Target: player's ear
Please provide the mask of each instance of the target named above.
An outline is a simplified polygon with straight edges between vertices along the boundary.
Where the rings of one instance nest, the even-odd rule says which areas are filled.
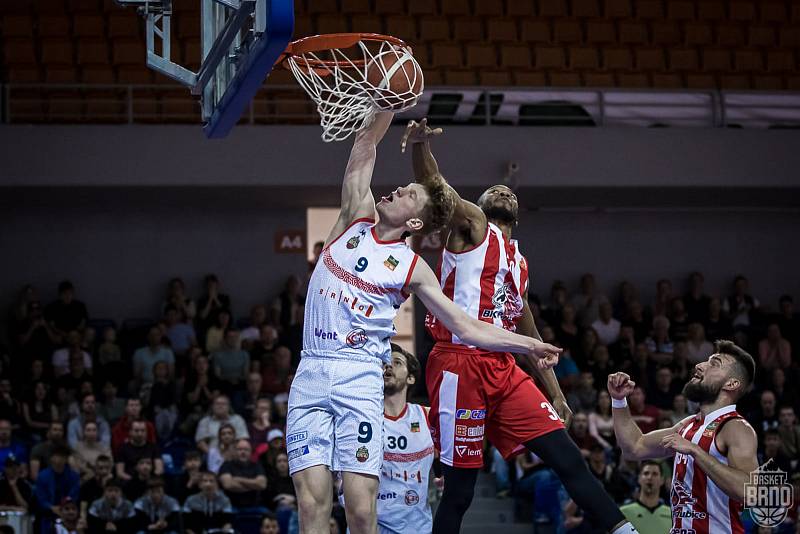
[[[420,230],[423,228],[424,224],[422,220],[418,218],[407,219],[406,224],[410,230],[415,232]]]
[[[407,377],[407,383],[410,387],[410,385],[414,385],[416,382],[416,378],[413,374],[409,374]]]
[[[736,377],[732,377],[728,379],[723,387],[723,389],[730,391],[734,390],[739,389],[741,385],[741,381],[737,378]]]

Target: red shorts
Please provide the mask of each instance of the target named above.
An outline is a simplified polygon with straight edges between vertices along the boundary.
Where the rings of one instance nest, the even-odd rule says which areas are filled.
[[[441,455],[441,462],[454,467],[477,468],[483,466],[483,446],[484,434],[506,459],[522,451],[523,444],[537,437],[564,427],[552,406],[527,374],[518,367],[510,354],[478,351],[459,345],[437,343],[427,360],[426,377],[431,406],[429,418],[434,442]]]

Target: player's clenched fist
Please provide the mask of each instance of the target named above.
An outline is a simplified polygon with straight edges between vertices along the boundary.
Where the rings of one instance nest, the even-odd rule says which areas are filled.
[[[614,399],[620,400],[624,399],[632,393],[636,385],[626,373],[618,372],[609,375],[607,385],[610,396]]]

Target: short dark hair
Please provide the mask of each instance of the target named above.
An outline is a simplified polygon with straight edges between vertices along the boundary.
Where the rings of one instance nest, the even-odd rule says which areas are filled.
[[[201,452],[197,450],[188,450],[184,455],[184,463],[188,460],[193,460],[197,459],[202,461],[203,456]]]
[[[733,342],[728,340],[717,340],[715,343],[715,353],[722,354],[732,357],[735,361],[740,376],[744,381],[744,386],[742,390],[742,394],[748,391],[754,379],[756,371],[756,365],[752,356]]]
[[[104,490],[110,487],[116,488],[121,490],[122,489],[124,485],[121,479],[114,477],[113,477],[107,481],[104,485],[103,488]]]
[[[763,434],[764,438],[768,436],[776,436],[780,438],[780,433],[777,429],[773,428],[770,428],[765,430]]]
[[[274,513],[267,511],[262,514],[261,519],[262,523],[265,519],[271,519],[269,520],[277,521],[277,517]]]
[[[111,457],[107,455],[101,454],[96,458],[95,463],[96,464],[102,461],[103,462],[112,462],[112,458]]]
[[[653,466],[657,468],[661,474],[662,468],[661,463],[655,460],[649,459],[647,460],[642,461],[639,467],[639,473],[641,473],[645,467],[649,466]]]
[[[64,280],[59,283],[58,288],[58,293],[62,293],[69,290],[74,290],[74,286],[72,282],[68,280]]]
[[[392,352],[397,352],[403,355],[406,360],[406,365],[410,376],[415,376],[415,384],[419,383],[421,376],[421,365],[419,361],[415,356],[398,345],[392,342],[390,345]],[[409,386],[409,390],[413,389]]]
[[[170,312],[175,311],[173,312],[178,312],[178,308],[174,305],[172,304],[170,304],[166,306],[164,311],[165,315]]]
[[[61,456],[65,458],[69,457],[71,452],[67,447],[61,446],[57,446],[52,449],[50,453],[50,457],[57,456]]]
[[[162,489],[165,485],[165,482],[163,478],[156,476],[148,480],[147,487],[148,489],[152,489],[157,487],[161,487]]]
[[[793,299],[791,295],[785,294],[781,296],[779,300],[779,304],[783,304],[785,302],[793,303]]]

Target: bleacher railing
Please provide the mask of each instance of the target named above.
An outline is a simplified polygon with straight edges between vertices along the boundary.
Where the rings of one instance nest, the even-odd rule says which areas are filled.
[[[399,116],[401,120],[428,116],[433,123],[444,124],[543,126],[586,126],[697,127],[800,128],[800,92],[732,92],[708,90],[665,90],[473,87],[447,87],[428,87],[418,105]],[[181,87],[161,84],[143,85],[26,84],[1,85],[2,103],[0,122],[7,124],[47,123],[94,124],[200,123],[200,103]],[[263,87],[239,122],[247,124],[313,124],[319,120],[310,100],[296,85],[272,85]]]

